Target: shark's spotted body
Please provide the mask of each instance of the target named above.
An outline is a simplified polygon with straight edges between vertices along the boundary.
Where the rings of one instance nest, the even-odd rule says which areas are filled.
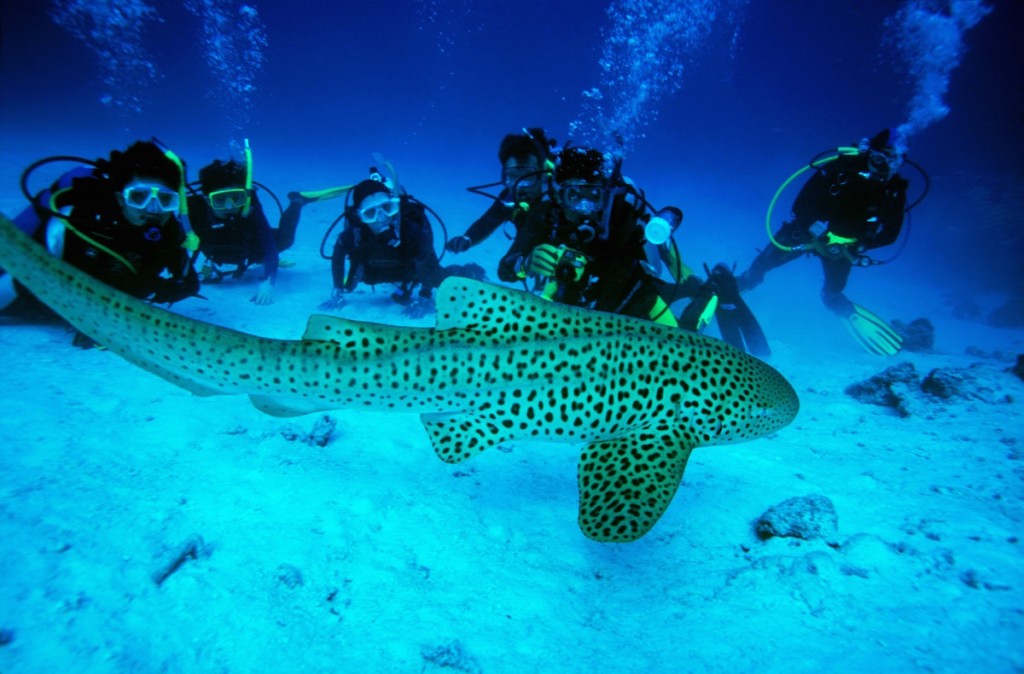
[[[437,454],[446,462],[458,463],[504,441],[527,438],[586,443],[579,462],[580,527],[587,536],[600,541],[632,541],[646,533],[670,505],[693,447],[757,438],[786,426],[796,415],[799,402],[790,384],[770,366],[717,340],[640,320],[565,307],[516,291],[469,280],[449,279],[437,290],[437,328],[396,327],[314,315],[301,342],[261,338],[177,315],[128,297],[54,258],[0,217],[0,264],[76,327],[131,362],[199,395],[246,393],[261,410],[280,416],[359,406],[420,413]]]

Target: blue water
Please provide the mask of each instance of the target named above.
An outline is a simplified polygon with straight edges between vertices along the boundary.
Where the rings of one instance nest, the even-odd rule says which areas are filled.
[[[891,265],[852,272],[850,298],[881,309],[897,305],[908,320],[919,305],[936,312],[940,298],[976,301],[983,314],[1011,296],[1024,296],[1024,2],[762,0],[625,1],[252,2],[230,0],[6,1],[0,4],[0,207],[8,214],[24,205],[16,184],[22,168],[43,155],[103,156],[140,138],[159,137],[187,161],[192,176],[211,159],[227,156],[249,137],[255,153],[256,178],[279,193],[348,184],[365,176],[375,151],[395,163],[404,185],[434,208],[459,234],[488,203],[464,187],[497,180],[500,138],[525,126],[544,126],[558,141],[594,144],[624,158],[624,170],[657,205],[675,204],[687,212],[679,246],[693,268],[723,260],[745,266],[767,242],[763,216],[775,189],[792,173],[824,149],[854,143],[887,127],[898,130],[909,156],[929,174],[931,193],[912,213],[904,252]],[[546,552],[546,531],[516,530],[508,562],[492,588],[476,566],[484,561],[449,555],[453,547],[494,550],[444,538],[433,541],[437,569],[455,559],[482,596],[508,588],[525,567],[543,581],[523,590],[524,605],[534,601],[550,622],[562,597],[543,584],[550,578],[579,580],[581,610],[550,642],[535,638],[544,621],[514,633],[528,642],[558,646],[600,629],[606,638],[566,671],[596,671],[595,667],[620,657],[623,663],[654,663],[648,671],[666,671],[679,644],[665,635],[632,650],[645,636],[641,617],[604,614],[603,602],[586,593],[603,591],[601,568],[614,568],[618,609],[635,596],[658,605],[649,609],[679,619],[657,582],[676,590],[673,561],[661,558],[673,532],[618,566],[567,536],[565,547]],[[847,338],[815,323],[826,312],[818,301],[819,271],[816,262],[801,260],[770,275],[757,293],[757,307],[773,340],[779,339],[782,365],[791,365],[810,413],[793,432],[820,435],[814,450],[802,434],[787,440],[783,450],[803,462],[808,451],[826,455],[856,441],[910,455],[933,441],[927,419],[916,429],[929,438],[874,436],[849,419],[865,414],[837,390],[889,364],[852,359],[836,342]],[[943,415],[945,434],[982,443],[975,465],[1014,447],[1021,427],[1007,411],[983,428],[963,427]],[[758,671],[757,641],[773,637],[750,633],[746,651],[750,660],[734,670],[711,644],[685,645],[698,665],[674,671]],[[333,483],[323,488],[326,504],[338,499],[358,530],[372,529],[381,513],[366,501],[378,498],[371,483],[363,500],[351,500]],[[307,265],[283,272],[282,302],[268,310],[298,331],[315,302],[306,302],[288,316],[287,275],[313,277]],[[462,611],[464,586],[453,580],[443,596],[446,614],[463,620],[457,634],[471,640],[476,615]],[[360,633],[372,636],[354,647],[349,660],[399,646],[401,639],[373,632],[376,617],[364,617]],[[419,483],[422,467],[408,456],[430,453],[424,445],[404,457],[410,480],[390,489],[414,500],[419,489],[445,491],[449,483]],[[725,582],[720,593],[730,610],[748,606],[750,594],[770,593],[770,586]],[[215,671],[211,663],[244,663],[259,657],[232,657],[230,643],[211,648],[195,671]],[[955,671],[938,648],[892,662],[922,662],[919,671]],[[413,420],[399,420],[389,443],[404,448],[421,440]],[[852,489],[874,481],[888,463],[860,467],[850,459]],[[996,633],[984,625],[1020,623],[1009,609],[965,634],[964,643]],[[820,646],[817,658],[792,671],[821,671],[842,638]],[[304,220],[299,239],[316,244],[326,209]],[[503,242],[498,238],[472,254],[492,272]],[[485,507],[479,529],[504,542],[501,525]],[[572,525],[575,505],[560,491],[561,511],[551,518]],[[482,609],[485,623],[501,631],[505,609]],[[243,625],[227,598],[210,599],[211,615],[220,609]],[[16,362],[50,366],[50,354],[27,351]],[[329,672],[333,643],[309,644]],[[801,613],[777,629],[794,633],[814,622]],[[911,199],[925,189],[923,177],[907,166]],[[817,330],[825,347],[800,343],[796,332]],[[512,461],[525,482],[534,474],[519,456],[490,458]],[[223,432],[246,458],[249,438]],[[386,567],[392,549],[361,553]],[[769,467],[803,482],[804,467]],[[414,554],[393,564],[422,575]],[[792,187],[776,210],[776,226],[796,193]],[[915,648],[931,642],[925,628],[909,636]],[[9,625],[25,645],[32,636],[23,624]],[[478,496],[464,479],[466,513]],[[527,499],[523,507],[549,511],[545,499]],[[130,367],[111,359],[96,362],[119,373]],[[774,670],[787,671],[787,653],[775,654]],[[441,511],[439,528],[465,512]],[[175,467],[185,485],[196,466]],[[861,649],[862,664],[873,660],[873,642]],[[389,505],[385,518],[400,519],[404,508]],[[737,624],[731,613],[715,616],[720,626]],[[412,608],[387,622],[397,631]],[[380,470],[377,457],[361,457],[368,470]],[[969,328],[948,342],[970,344]],[[327,484],[336,465],[314,473]],[[936,604],[959,602],[959,593],[934,599]],[[40,392],[39,406],[50,405],[52,389]],[[850,371],[837,372],[830,363],[849,360]],[[350,537],[363,545],[380,531]],[[479,479],[483,489],[494,488],[493,474]],[[941,635],[960,634],[951,618]],[[923,487],[922,504],[936,491],[934,484]],[[844,485],[829,484],[841,502]],[[17,370],[25,388],[32,372]],[[115,634],[145,631],[131,624]],[[932,566],[915,577],[927,584]],[[641,568],[648,573],[634,581],[627,577]],[[0,605],[0,629],[10,620]],[[184,310],[203,316],[203,304]],[[44,652],[33,644],[23,647],[34,655]],[[562,462],[568,477],[575,457]]]
[[[1022,281],[1015,259],[1023,237],[1011,218],[1024,205],[1018,160],[1024,147],[1021,27],[1024,14],[1019,3],[1000,3],[988,17],[981,2],[957,2],[950,13],[941,2],[866,2],[838,7],[814,2],[771,3],[736,0],[673,2],[613,2],[607,10],[565,2],[476,3],[465,1],[387,4],[299,2],[247,4],[222,0],[119,3],[131,16],[95,21],[89,2],[65,0],[59,3],[4,2],[0,124],[7,135],[68,140],[54,151],[93,156],[155,134],[198,167],[250,136],[264,170],[288,174],[305,187],[343,183],[361,175],[371,151],[381,151],[398,164],[415,192],[429,192],[436,207],[451,199],[470,210],[485,205],[467,198],[461,188],[496,177],[495,146],[504,134],[527,125],[545,126],[560,141],[599,142],[606,151],[626,154],[625,171],[661,203],[676,203],[687,211],[697,263],[719,258],[746,261],[764,240],[760,214],[777,185],[817,151],[858,140],[886,126],[906,129],[908,154],[931,174],[932,194],[913,214],[912,240],[901,263],[903,271],[957,288],[994,290]],[[923,183],[911,170],[912,195]]]

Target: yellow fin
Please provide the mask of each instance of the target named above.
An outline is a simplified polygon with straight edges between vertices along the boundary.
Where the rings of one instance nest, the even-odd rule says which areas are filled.
[[[887,356],[897,355],[902,347],[902,337],[882,319],[862,306],[853,303],[851,314],[839,317],[841,321],[851,335],[865,350],[876,355]]]
[[[579,526],[586,536],[599,542],[629,542],[637,540],[649,531],[667,509],[680,483],[691,451],[698,443],[679,428],[660,427],[655,429],[642,429],[623,437],[591,443],[582,451],[578,471],[580,497]]]

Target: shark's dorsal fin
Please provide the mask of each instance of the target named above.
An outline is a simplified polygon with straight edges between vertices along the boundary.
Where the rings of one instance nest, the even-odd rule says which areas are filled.
[[[484,333],[490,337],[503,336],[512,341],[529,341],[545,335],[564,336],[598,335],[649,329],[654,323],[633,318],[569,306],[546,300],[524,291],[459,277],[449,277],[437,288],[435,303],[437,316],[436,329],[440,331],[459,329]]]
[[[371,344],[374,337],[393,338],[396,328],[388,325],[353,320],[341,317],[315,314],[309,317],[306,329],[302,337],[303,341],[319,341],[336,343],[346,347],[356,346],[368,340],[367,345]]]
[[[319,314],[313,314],[308,318],[306,329],[303,334],[302,341],[328,341],[339,342],[344,332],[344,324],[348,322],[347,319]]]
[[[525,311],[533,314],[545,307],[535,305],[539,300],[528,293],[469,279],[458,277],[449,277],[437,289],[435,298],[436,316],[436,329],[440,331],[458,329],[474,331],[492,327],[501,330],[507,321],[516,321]]]
[[[580,496],[579,513],[579,527],[589,538],[603,542],[631,542],[646,534],[665,512],[680,484],[690,452],[697,446],[697,439],[678,427],[645,428],[610,440],[593,442],[584,448],[579,461],[578,474]]]

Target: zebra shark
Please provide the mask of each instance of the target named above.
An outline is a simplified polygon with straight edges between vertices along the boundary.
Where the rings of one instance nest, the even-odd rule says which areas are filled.
[[[697,447],[751,440],[780,430],[795,418],[800,403],[791,384],[771,366],[721,341],[646,321],[552,303],[528,293],[466,279],[448,278],[436,291],[436,327],[401,327],[319,315],[311,316],[301,341],[264,338],[179,315],[119,292],[52,256],[0,215],[0,266],[79,330],[128,361],[198,395],[247,394],[259,410],[284,417],[346,407],[419,414],[436,453],[444,462],[459,463],[503,442],[526,438],[584,445],[578,462],[579,525],[586,537],[603,542],[631,542],[646,534],[666,511],[680,484],[689,455]]]

